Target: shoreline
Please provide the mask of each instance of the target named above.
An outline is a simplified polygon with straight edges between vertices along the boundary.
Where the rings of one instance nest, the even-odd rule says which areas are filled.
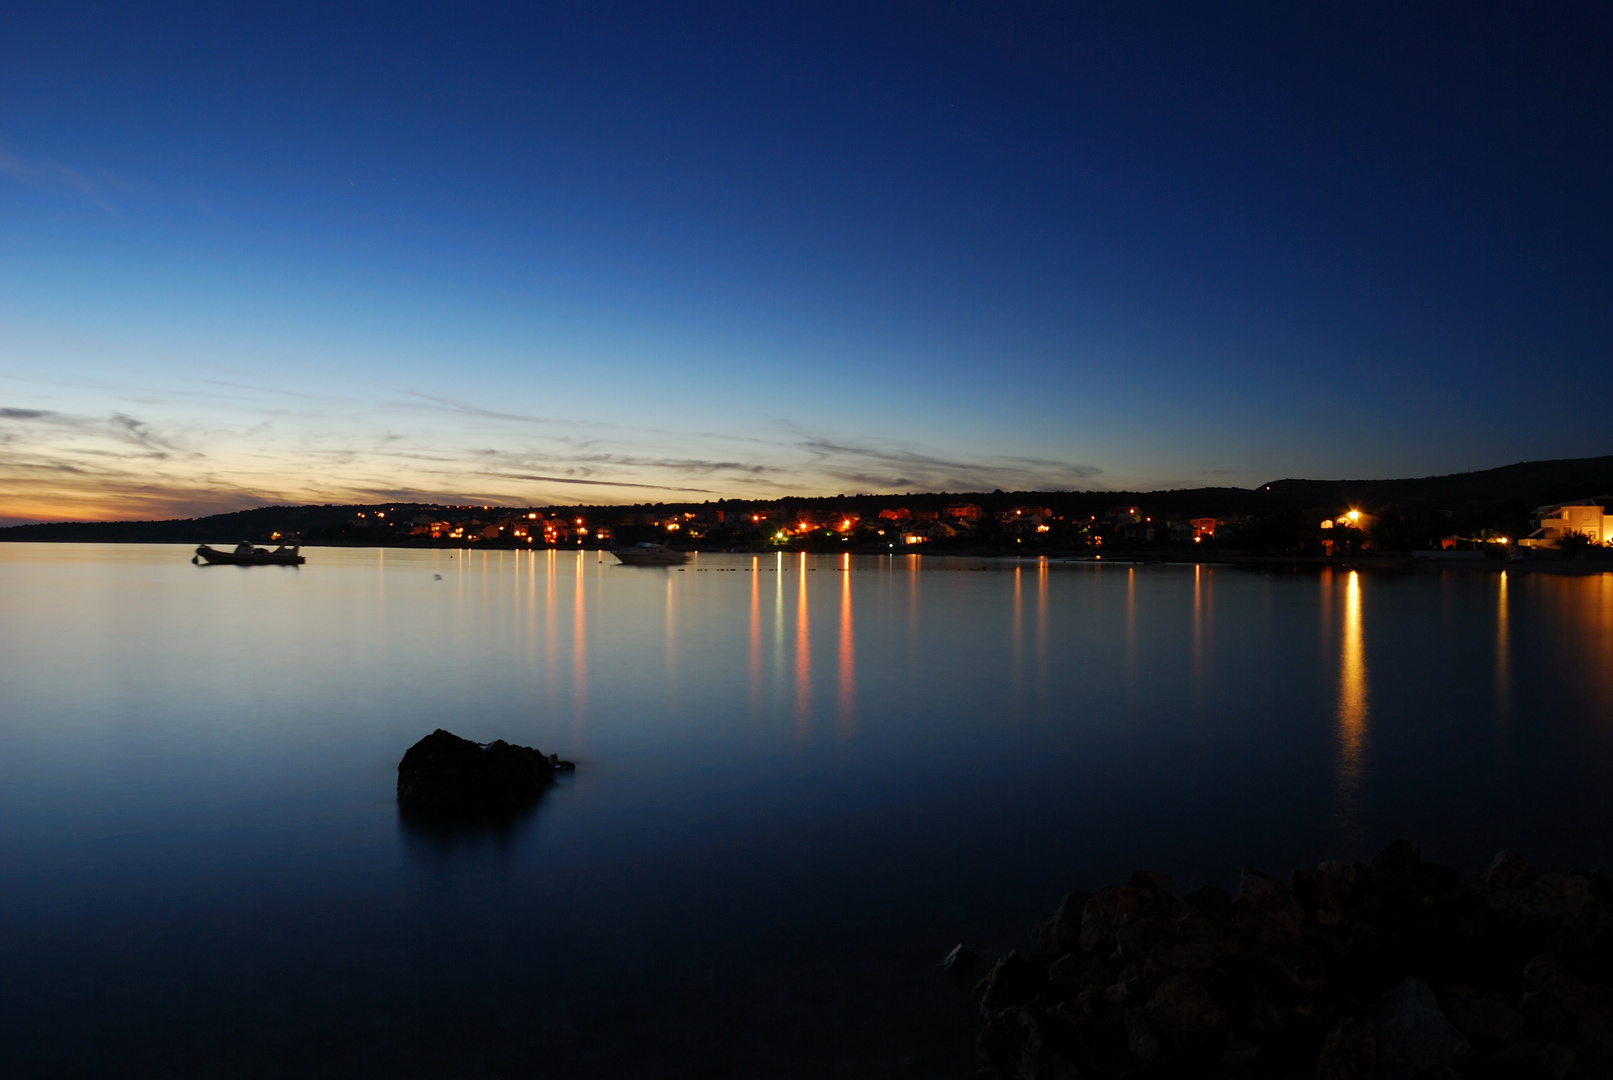
[[[1408,1080],[1431,1077],[1585,1077],[1613,1075],[1613,873],[1606,869],[1534,871],[1516,852],[1499,852],[1485,871],[1464,881],[1452,868],[1424,861],[1418,847],[1402,838],[1368,862],[1326,862],[1282,880],[1245,867],[1236,898],[1212,884],[1183,894],[1168,875],[1139,870],[1123,885],[1067,894],[1056,911],[1031,928],[1028,947],[1003,954],[978,986],[981,1024],[976,1046],[983,1078],[1315,1076],[1327,1080]],[[943,965],[960,976],[973,956],[961,945]]]
[[[927,556],[931,558],[1007,559],[1072,564],[1148,566],[1177,565],[1301,569],[1326,568],[1397,573],[1459,572],[1470,573],[1537,573],[1578,576],[1613,573],[1613,558],[1568,559],[1536,556],[1520,559],[1443,557],[1432,552],[1420,556],[1359,554],[1341,556],[1265,555],[1184,551],[1113,552],[1095,555],[1088,549],[1051,549],[1035,553],[1013,548],[969,548],[896,551],[849,547],[837,549],[708,547],[695,546],[685,549],[692,554],[787,555]],[[543,551],[608,553],[614,549],[593,544],[570,547],[496,545],[392,544],[315,542],[301,544],[302,549],[350,549],[509,552],[536,552]],[[190,546],[190,541],[152,540],[42,540],[0,537],[0,543],[30,545]]]

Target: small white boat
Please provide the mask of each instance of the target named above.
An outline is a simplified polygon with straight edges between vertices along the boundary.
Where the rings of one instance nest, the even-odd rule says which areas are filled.
[[[613,549],[612,552],[621,564],[636,566],[660,566],[681,565],[688,561],[688,553],[672,549],[663,544],[644,542],[630,547]]]

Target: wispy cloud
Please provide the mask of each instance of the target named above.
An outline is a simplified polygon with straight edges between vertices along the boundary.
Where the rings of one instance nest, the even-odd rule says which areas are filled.
[[[520,474],[496,474],[504,478],[521,480],[572,485],[579,485],[686,492],[705,494],[716,494],[706,489],[685,487],[681,486],[675,487],[632,481],[614,481],[596,480],[567,477]]]
[[[46,158],[24,156],[0,147],[0,175],[37,190],[80,197],[105,210],[114,211],[114,207],[107,198],[103,187],[82,172],[64,163]]]
[[[638,500],[650,495],[667,500],[833,493],[837,491],[1041,490],[1090,485],[1100,469],[1047,457],[1002,454],[974,457],[891,440],[849,440],[777,425],[778,435],[670,431],[485,408],[427,394],[413,394],[403,408],[431,408],[442,420],[415,425],[397,401],[310,397],[300,404],[215,396],[199,402],[188,385],[166,394],[145,388],[101,388],[96,394],[111,407],[102,412],[56,410],[50,397],[16,400],[0,410],[0,516],[41,519],[187,516],[276,502],[355,502],[387,500],[529,504]]]

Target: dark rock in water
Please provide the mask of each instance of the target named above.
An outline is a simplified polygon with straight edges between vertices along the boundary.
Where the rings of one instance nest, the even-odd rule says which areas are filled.
[[[1246,869],[1235,900],[1213,885],[1182,894],[1165,874],[1140,871],[1122,885],[1066,895],[1058,910],[1033,927],[1031,951],[1007,953],[981,984],[980,1076],[994,1080],[1197,1077],[1234,1078],[1316,1077],[1320,1080],[1471,1077],[1477,1080],[1613,1078],[1613,874],[1605,870],[1536,871],[1515,854],[1503,853],[1485,872],[1465,881],[1452,869],[1423,859],[1417,846],[1400,839],[1369,862],[1328,862],[1284,880]]]
[[[512,745],[502,740],[483,745],[438,729],[408,749],[398,767],[397,797],[400,808],[410,812],[452,815],[494,815],[508,813],[533,803],[554,783],[557,772],[573,769],[572,764],[532,748]]]

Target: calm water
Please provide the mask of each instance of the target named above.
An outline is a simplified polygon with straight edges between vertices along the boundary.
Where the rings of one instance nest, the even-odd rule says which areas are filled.
[[[1001,949],[1069,888],[1111,881],[1142,865],[1226,885],[1245,862],[1278,872],[1333,856],[1363,857],[1400,833],[1467,872],[1504,844],[1543,862],[1600,863],[1613,857],[1613,576],[1371,575],[900,558],[701,556],[684,571],[617,567],[595,555],[313,549],[305,568],[194,568],[181,547],[0,545],[0,1072],[19,1075],[297,1075],[972,1076],[972,1001],[930,969],[956,940]],[[481,741],[501,737],[577,760],[577,775],[506,832],[442,836],[402,826],[392,796],[402,750],[438,725]]]

